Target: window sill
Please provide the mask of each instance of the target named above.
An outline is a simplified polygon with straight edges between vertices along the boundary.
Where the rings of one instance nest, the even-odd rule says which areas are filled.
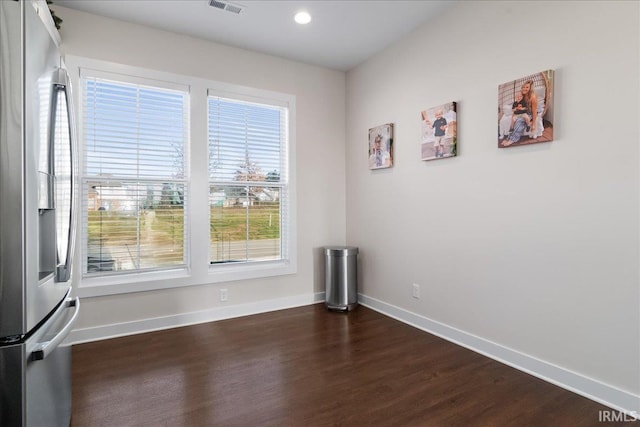
[[[298,271],[294,261],[266,261],[251,263],[227,263],[210,265],[207,272],[203,275],[193,275],[187,268],[167,271],[159,271],[116,275],[104,277],[82,278],[77,288],[76,294],[81,298],[86,298],[157,290],[181,288],[180,287],[229,282],[294,274]]]
[[[80,282],[77,289],[77,295],[81,298],[102,296],[174,288],[193,285],[192,276],[186,268],[173,270],[136,273],[97,277],[91,277],[81,278]]]
[[[213,264],[209,266],[208,277],[209,281],[213,283],[251,279],[269,277],[292,274],[296,274],[296,267],[294,263],[290,261],[268,261],[249,263],[233,263],[235,262]]]

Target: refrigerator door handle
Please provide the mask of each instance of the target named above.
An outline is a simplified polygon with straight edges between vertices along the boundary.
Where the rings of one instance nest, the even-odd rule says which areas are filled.
[[[69,298],[64,301],[59,310],[60,311],[70,308],[74,308],[74,312],[72,316],[65,326],[58,332],[55,337],[48,341],[36,344],[36,348],[31,354],[31,359],[35,361],[44,359],[61,344],[71,331],[77,319],[80,306],[79,298],[77,297],[74,299]],[[60,313],[56,312],[54,316],[55,318]]]
[[[54,72],[53,81],[53,92],[50,144],[57,157],[54,163],[54,172],[57,177],[57,204],[56,209],[61,211],[57,213],[56,237],[58,250],[58,256],[56,272],[56,281],[63,282],[70,280],[75,238],[77,203],[76,177],[77,173],[77,147],[75,127],[74,122],[73,101],[69,76],[65,68],[59,68]],[[60,117],[62,129],[58,131],[58,117]],[[68,136],[65,138],[57,139],[60,134]]]

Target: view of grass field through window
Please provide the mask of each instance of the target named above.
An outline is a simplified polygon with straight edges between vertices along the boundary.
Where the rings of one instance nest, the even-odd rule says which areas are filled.
[[[141,209],[133,215],[116,211],[92,210],[88,212],[88,240],[89,244],[88,263],[89,272],[102,271],[112,271],[152,269],[161,266],[166,267],[182,265],[184,256],[183,252],[184,240],[184,210],[180,208]]]
[[[157,207],[153,209],[142,209],[134,215],[120,211],[92,210],[88,211],[88,239],[90,243],[89,266],[90,271],[116,271],[154,268],[160,265],[167,267],[181,265],[183,261],[184,227],[184,209],[175,207]],[[249,209],[242,207],[212,207],[210,211],[211,221],[210,252],[214,262],[227,262],[246,258],[277,259],[280,254],[280,220],[279,205],[270,203]]]

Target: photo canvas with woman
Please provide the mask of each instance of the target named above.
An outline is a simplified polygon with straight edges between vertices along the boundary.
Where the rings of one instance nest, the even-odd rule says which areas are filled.
[[[547,70],[542,72],[523,77],[499,86],[498,103],[498,147],[502,148],[506,147],[543,142],[553,141],[553,70]]]

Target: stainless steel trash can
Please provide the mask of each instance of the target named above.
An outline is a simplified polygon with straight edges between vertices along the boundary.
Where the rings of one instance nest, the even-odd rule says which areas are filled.
[[[357,260],[358,248],[346,246],[333,246],[331,247],[325,247],[325,276],[326,292],[325,297],[326,305],[329,310],[348,311],[353,310],[357,305]]]

